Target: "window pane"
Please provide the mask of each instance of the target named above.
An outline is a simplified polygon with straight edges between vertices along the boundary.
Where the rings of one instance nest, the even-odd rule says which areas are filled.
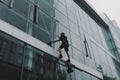
[[[69,22],[70,28],[70,30],[76,34],[79,35],[79,30],[78,25],[74,24],[71,20],[69,20],[70,24]]]
[[[3,2],[8,5],[9,5],[9,4],[11,0],[0,0]]]
[[[7,7],[1,3],[0,4],[0,19],[5,20],[6,13]]]
[[[54,2],[54,0],[44,0],[50,4],[53,4]]]
[[[39,5],[39,9],[43,11],[45,13],[50,16],[53,16],[54,14],[53,15],[54,11],[53,4],[52,0],[37,0],[33,1],[33,3]]]
[[[0,33],[0,42],[1,40],[0,47],[0,59],[1,59],[6,62],[11,63],[18,66],[21,66],[22,62],[22,58],[23,48],[23,44],[17,41],[10,37],[5,35],[6,34]]]
[[[26,31],[27,23],[27,21],[24,17],[13,11],[8,11],[7,18],[7,22],[22,30],[25,31]]]
[[[57,0],[60,2],[64,5],[66,4],[65,0]]]
[[[59,11],[57,10],[55,10],[55,19],[59,21],[59,22],[67,27],[68,27],[68,21],[67,16],[66,16]]]
[[[76,14],[71,13],[73,12],[72,10],[72,12],[68,10],[68,17],[73,23],[77,24]]]
[[[82,50],[82,47],[80,43],[81,42],[79,36],[78,36],[71,32],[72,45],[78,49],[78,50]]]
[[[50,35],[48,35],[48,33],[36,25],[34,25],[32,35],[38,39],[46,43],[49,43],[50,41]]]
[[[28,15],[28,12],[29,8],[28,10],[29,6],[28,2],[27,2],[24,0],[14,0],[13,8],[14,8],[18,11],[20,12],[18,13],[21,13],[26,16]],[[22,6],[21,7],[21,5],[22,5]]]
[[[50,29],[52,25],[53,21],[53,19],[45,14],[43,12],[39,11],[38,18],[38,24],[44,27],[42,28],[45,29],[48,31],[52,30]]]
[[[0,46],[0,80],[2,79],[3,80],[20,80],[20,76],[21,68],[20,69],[22,62],[22,58],[23,49],[23,44],[19,42],[19,41],[12,38],[5,34],[0,32],[0,43],[1,41]],[[21,46],[22,48],[18,49],[20,48],[17,46]],[[22,52],[22,53],[17,52],[20,51]]]
[[[71,11],[70,12],[74,13],[75,15],[74,3],[74,1],[72,0],[66,0],[67,9]]]
[[[84,64],[84,54],[80,51],[76,49],[73,47],[72,46],[73,52],[73,58],[79,62]]]
[[[55,9],[59,10],[60,12],[66,16],[67,16],[66,6],[64,6],[57,0],[55,0],[55,4],[54,5]]]

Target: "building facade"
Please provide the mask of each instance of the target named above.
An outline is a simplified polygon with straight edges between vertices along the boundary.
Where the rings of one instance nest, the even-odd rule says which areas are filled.
[[[83,0],[0,0],[0,80],[27,80],[26,75],[30,72],[36,72],[38,80],[44,80],[44,76],[49,70],[57,74],[59,73],[59,70],[66,70],[66,66],[65,66],[63,61],[66,60],[66,54],[64,50],[62,52],[64,56],[61,62],[57,60],[58,54],[57,50],[61,42],[53,44],[50,47],[48,44],[49,42],[57,39],[61,32],[64,32],[68,38],[69,44],[69,51],[71,58],[71,63],[75,65],[74,70],[74,72],[67,74],[67,80],[105,80],[104,76],[115,78],[116,80],[120,80],[120,45],[119,39],[120,41],[119,30],[113,22],[109,20],[109,18],[98,15],[96,11],[91,7],[87,1]]]

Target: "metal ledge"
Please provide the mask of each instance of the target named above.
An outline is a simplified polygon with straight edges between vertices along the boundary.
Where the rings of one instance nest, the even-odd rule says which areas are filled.
[[[8,34],[13,37],[30,45],[49,54],[50,55],[55,56],[53,57],[58,57],[57,52],[58,54],[57,50],[51,47],[37,39],[31,36],[15,27],[1,20],[0,21],[0,31],[4,32],[4,33]],[[75,60],[71,58],[71,63],[75,65],[75,68],[82,71],[87,73],[100,79],[103,79],[103,77],[101,73],[83,64],[78,62]],[[64,61],[66,60],[66,57],[65,57],[61,60]]]

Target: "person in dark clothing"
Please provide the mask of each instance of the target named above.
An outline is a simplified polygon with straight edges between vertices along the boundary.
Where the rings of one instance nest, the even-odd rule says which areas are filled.
[[[59,48],[58,50],[59,52],[59,58],[62,58],[63,57],[61,51],[63,49],[63,47],[66,53],[68,58],[67,62],[70,62],[70,57],[68,51],[69,51],[68,47],[69,49],[69,45],[66,35],[65,37],[65,33],[62,32],[60,35],[59,39],[52,42],[55,42],[53,43],[61,41],[62,43]]]

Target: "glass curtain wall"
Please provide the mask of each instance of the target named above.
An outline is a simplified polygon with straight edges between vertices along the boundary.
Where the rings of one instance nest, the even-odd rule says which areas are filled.
[[[64,70],[67,75],[66,74],[67,79],[72,80],[89,80],[90,77],[91,79],[92,80],[99,80],[99,79],[94,77],[94,76],[88,74],[80,71],[76,69],[74,69],[74,72],[70,74],[67,73],[67,66],[66,68],[63,62],[58,63],[57,59],[55,57],[51,56],[46,53],[31,46],[25,43],[15,39],[12,37],[5,34],[1,32],[0,33],[0,66],[0,79],[7,80],[11,79],[14,80],[22,80],[31,79],[30,75],[34,75],[32,79],[35,78],[33,79],[42,80],[40,79],[44,80],[45,77],[43,76],[47,74],[47,72],[51,72],[51,71],[57,74],[58,76],[60,70]],[[76,74],[80,73],[79,74],[79,75]],[[7,71],[7,75],[6,73]],[[37,77],[34,77],[35,76]],[[88,77],[85,77],[86,76]]]
[[[9,36],[1,32],[0,33],[0,79],[5,80],[26,80],[30,78],[31,77],[27,75],[32,75],[32,74],[36,76],[37,76],[37,80],[39,80],[43,79],[44,75],[49,71],[56,72],[58,68],[59,70],[59,65],[56,59],[56,58],[53,57],[42,51],[32,47],[31,46],[24,43]]]
[[[49,43],[52,38],[53,34],[54,27],[55,23],[54,16],[55,11],[53,5],[54,4],[53,0],[50,1],[46,0],[31,0],[33,1],[27,0],[1,0],[0,5],[0,11],[1,11],[0,15],[0,19],[1,19],[11,24],[25,32],[42,41],[46,43]],[[36,15],[36,19],[38,19],[38,23],[36,23],[38,24],[34,23],[35,14]],[[36,4],[38,8],[37,12],[36,13],[35,8]],[[20,5],[22,4],[23,6]],[[10,6],[12,7],[9,7]]]
[[[102,46],[104,49],[112,51],[110,52],[117,57],[116,49],[113,41],[111,41],[111,37],[112,37],[109,31],[103,27],[106,27],[98,22],[92,17],[91,16],[88,12],[84,10],[83,5],[79,6],[72,0],[1,0],[0,5],[0,19],[1,19],[7,22],[21,30],[42,41],[45,43],[49,43],[52,40],[58,39],[58,35],[59,36],[61,32],[64,32],[68,38],[69,44],[70,44],[69,51],[71,57],[75,59],[75,60],[92,68],[96,70],[100,64],[103,68],[105,74],[111,75],[113,75],[108,72],[112,72],[111,71],[107,62],[107,58],[108,56],[106,52],[98,46]],[[48,67],[45,69],[42,68],[43,64],[44,58],[42,58],[45,53],[41,51],[32,49],[32,47],[28,46],[27,45],[26,50],[29,54],[26,54],[28,60],[26,60],[26,68],[30,70],[34,67],[38,72],[43,73]],[[77,73],[77,71],[70,75],[75,77],[73,80],[79,80]],[[58,48],[60,44],[61,43],[57,43],[52,47]],[[35,56],[35,58],[40,62],[33,61]],[[15,43],[9,42],[11,44],[15,44],[12,46],[17,46]],[[19,46],[23,46],[25,45],[21,42]],[[3,45],[7,43],[8,42],[4,42],[0,44]],[[66,52],[62,51],[63,55]],[[96,80],[94,78],[90,80]],[[106,59],[104,60],[104,62],[102,58]],[[23,6],[20,5],[22,4]],[[54,67],[53,65],[52,68]],[[76,78],[75,76],[76,73]]]

